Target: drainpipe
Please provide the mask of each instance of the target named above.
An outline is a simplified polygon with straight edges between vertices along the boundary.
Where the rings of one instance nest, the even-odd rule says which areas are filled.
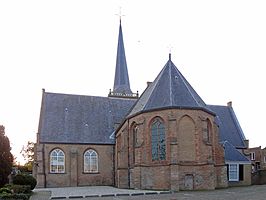
[[[44,188],[48,187],[47,186],[46,174],[45,161],[45,149],[44,151],[45,147],[45,144],[43,144],[42,152],[43,160],[43,166],[44,180]]]
[[[129,127],[129,119],[127,119],[128,131],[127,144],[128,142],[128,188],[130,188],[130,162],[129,147],[129,136],[130,132]]]
[[[116,168],[116,135],[115,137],[115,145],[113,147],[113,154],[112,158],[113,166],[113,185],[116,186],[116,170],[115,172]]]

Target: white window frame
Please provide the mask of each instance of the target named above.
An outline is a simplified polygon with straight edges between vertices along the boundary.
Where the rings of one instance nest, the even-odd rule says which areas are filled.
[[[255,160],[255,152],[250,152],[250,158],[251,160]]]
[[[228,170],[228,174],[229,178],[228,176],[229,181],[239,181],[239,164],[233,163],[235,164],[231,163],[233,164],[228,164],[229,169]],[[231,173],[236,173],[234,177],[232,177],[233,174]]]
[[[85,151],[83,161],[84,159],[84,173],[98,173],[98,155],[96,151],[92,149],[87,149],[89,150]]]
[[[60,149],[53,149],[55,150],[51,151],[50,156],[50,173],[56,174],[61,173],[65,173],[65,156],[64,152]]]

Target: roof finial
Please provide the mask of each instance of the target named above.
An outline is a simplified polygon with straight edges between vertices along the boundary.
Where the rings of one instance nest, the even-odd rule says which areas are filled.
[[[172,48],[171,43],[169,46],[168,44],[169,54],[169,59],[171,62],[171,54]]]

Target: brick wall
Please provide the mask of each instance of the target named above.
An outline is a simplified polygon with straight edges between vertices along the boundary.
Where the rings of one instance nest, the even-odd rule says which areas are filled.
[[[236,181],[238,182],[230,181],[228,182],[228,186],[244,186],[251,185],[251,165],[249,164],[245,164],[243,165],[244,167],[244,174],[243,181]]]
[[[227,187],[226,174],[223,169],[225,167],[224,160],[224,150],[218,142],[218,129],[214,122],[214,117],[210,114],[200,110],[170,109],[140,114],[132,118],[125,122],[118,132],[116,140],[116,169],[126,170],[128,175],[122,177],[120,171],[116,175],[116,185],[125,187],[149,189],[169,189],[173,190],[186,189],[185,184],[185,179],[188,185],[192,185],[192,189],[213,189],[217,187]],[[166,136],[166,159],[161,161],[152,161],[151,152],[151,133],[150,129],[152,121],[156,116],[164,123]],[[135,137],[131,128],[137,126],[138,130],[137,136]]]
[[[105,185],[114,185],[114,177],[113,154],[114,145],[89,145],[77,144],[73,145],[63,144],[37,144],[36,153],[36,160],[38,164],[35,175],[37,179],[37,187],[45,187],[61,187],[72,186]],[[50,169],[49,156],[51,151],[56,148],[60,148],[65,154],[65,173],[61,174],[56,174],[50,173]],[[89,149],[92,149],[96,151],[98,155],[98,173],[84,173],[83,158],[84,152]]]
[[[260,170],[254,173],[252,173],[252,183],[253,185],[266,184],[266,170],[264,169],[262,170]]]

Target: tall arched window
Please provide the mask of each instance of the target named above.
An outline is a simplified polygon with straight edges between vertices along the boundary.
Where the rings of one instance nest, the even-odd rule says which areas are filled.
[[[91,149],[87,150],[84,154],[84,172],[87,173],[94,173],[98,172],[98,156],[97,152]]]
[[[54,149],[50,154],[50,173],[64,173],[65,171],[65,156],[64,152],[60,149]]]
[[[207,143],[211,143],[211,136],[212,128],[211,123],[209,119],[208,119],[204,122],[203,129],[203,141]]]
[[[153,161],[160,160],[165,160],[166,158],[166,152],[165,135],[165,129],[164,125],[161,121],[161,120],[157,118],[152,122],[151,129],[151,137],[152,155],[152,159]]]

